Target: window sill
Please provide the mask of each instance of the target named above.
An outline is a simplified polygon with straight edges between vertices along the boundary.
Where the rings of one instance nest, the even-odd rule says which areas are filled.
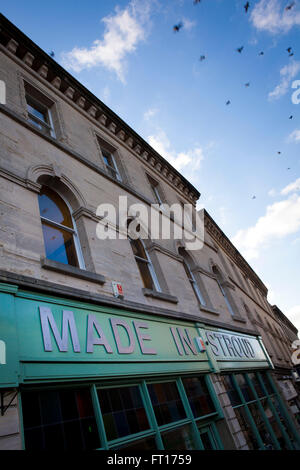
[[[92,272],[87,271],[73,266],[47,259],[48,258],[41,258],[41,264],[42,268],[57,272],[63,274],[65,274],[92,282],[100,284],[105,284],[105,276]]]
[[[143,288],[142,290],[144,295],[147,297],[151,297],[156,299],[165,301],[170,302],[176,304],[178,303],[178,298],[169,294],[164,293],[155,291],[147,288]]]
[[[211,314],[218,316],[220,315],[220,312],[217,311],[211,308],[201,304],[199,304],[199,307],[201,311]]]
[[[232,319],[238,322],[243,323],[247,323],[247,321],[241,317],[237,316],[232,316]]]

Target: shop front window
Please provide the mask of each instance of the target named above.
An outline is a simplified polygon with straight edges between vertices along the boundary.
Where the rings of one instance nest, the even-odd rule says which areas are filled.
[[[22,403],[25,443],[26,449],[40,449],[85,450],[94,449],[100,446],[100,442],[93,409],[91,397],[90,393],[88,389],[83,389],[79,390],[53,390],[33,392],[22,392]]]
[[[197,446],[191,425],[186,425],[175,429],[176,430],[168,431],[162,433],[162,438],[164,445],[165,450],[196,450]]]
[[[267,374],[263,372],[247,373],[223,375],[223,383],[238,421],[247,443],[249,449],[259,449],[263,450],[282,449],[291,449],[296,447],[293,431],[288,423],[283,409],[275,389],[273,387]]]
[[[186,418],[186,414],[179,394],[177,386],[175,382],[170,382],[164,383],[149,384],[148,388],[152,404],[158,424],[159,426]]]
[[[44,449],[81,450],[96,449],[100,450],[121,449],[126,451],[137,450],[153,450],[157,449],[176,450],[217,449],[222,446],[215,421],[222,418],[214,406],[216,398],[211,399],[203,377],[177,378],[169,381],[153,383],[143,380],[132,385],[120,382],[107,386],[92,385],[78,389],[55,389],[32,391],[23,390],[21,394],[23,421],[26,449]],[[200,405],[195,404],[198,400]]]
[[[112,440],[131,434],[134,434],[149,429],[149,424],[138,386],[129,387],[102,389],[98,389],[98,396],[103,418],[107,439]]]
[[[194,417],[198,417],[210,414],[216,411],[205,382],[204,377],[196,377],[190,378],[183,379],[183,382],[190,405],[193,412]]]

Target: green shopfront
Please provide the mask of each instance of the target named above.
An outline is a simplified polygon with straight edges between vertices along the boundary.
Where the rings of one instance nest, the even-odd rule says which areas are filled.
[[[87,303],[25,290],[10,284],[1,284],[0,301],[0,394],[13,388],[17,391],[22,440],[24,449],[106,449],[147,450],[164,449],[169,450],[224,449],[223,437],[225,421],[222,409],[211,379],[212,374],[220,374],[233,407],[249,436],[249,447],[264,449],[269,442],[276,448],[292,448],[296,446],[295,432],[286,410],[267,372],[272,366],[260,339],[177,319],[158,316],[92,303]],[[270,435],[267,442],[265,431]]]

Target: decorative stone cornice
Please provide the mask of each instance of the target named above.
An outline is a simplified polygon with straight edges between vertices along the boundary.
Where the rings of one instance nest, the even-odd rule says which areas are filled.
[[[105,127],[119,139],[129,147],[136,157],[151,165],[155,171],[163,177],[180,191],[183,191],[183,195],[193,204],[199,198],[200,194],[180,173],[145,141],[118,116],[73,77],[54,60],[34,43],[8,20],[4,16],[0,14],[0,25],[1,29],[0,40],[1,45],[18,59],[23,60],[23,63],[43,79],[48,81],[52,86],[66,98],[72,101],[74,105],[79,107],[82,112],[86,113],[90,119],[95,119],[95,122]]]

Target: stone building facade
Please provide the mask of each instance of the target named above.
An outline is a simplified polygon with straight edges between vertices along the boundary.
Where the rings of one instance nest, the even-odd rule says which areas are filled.
[[[5,84],[5,101],[0,107],[0,305],[0,385],[0,449],[69,447],[71,440],[84,448],[108,449],[125,447],[135,449],[171,448],[177,441],[187,449],[297,448],[299,444],[299,423],[278,383],[279,375],[291,377],[291,345],[298,332],[280,311],[267,302],[267,288],[207,212],[203,212],[205,230],[204,245],[200,251],[188,251],[182,240],[160,240],[99,239],[96,227],[109,228],[112,232],[121,233],[119,221],[108,225],[97,210],[98,205],[109,203],[118,209],[120,196],[127,197],[128,205],[143,204],[149,212],[152,204],[192,204],[194,212],[200,193],[129,126],[3,16],[0,20],[0,81]],[[105,408],[108,387],[114,393],[122,386],[135,405],[128,411],[124,403],[116,408],[125,421],[113,421],[115,401]],[[49,408],[59,402],[60,416],[55,418]],[[157,338],[156,346],[151,348],[150,325]],[[73,413],[64,407],[74,400]],[[162,390],[168,390],[169,397],[161,398]],[[74,421],[72,432],[67,427]],[[292,405],[297,407],[297,396]]]

